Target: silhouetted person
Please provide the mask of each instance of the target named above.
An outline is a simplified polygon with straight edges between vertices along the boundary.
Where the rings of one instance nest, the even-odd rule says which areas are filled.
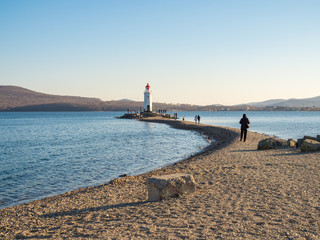
[[[243,137],[245,143],[246,140],[247,132],[247,130],[249,127],[250,122],[248,118],[247,119],[246,114],[243,114],[243,117],[241,119],[239,123],[241,124],[241,132],[240,141],[241,141]]]
[[[198,123],[200,123],[200,115],[198,115],[197,120],[198,118]]]

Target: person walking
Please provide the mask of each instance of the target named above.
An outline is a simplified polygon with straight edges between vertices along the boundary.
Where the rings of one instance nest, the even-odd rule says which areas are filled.
[[[198,117],[198,115],[195,115],[194,121],[196,122],[194,123],[197,123]]]
[[[197,119],[198,117],[198,123],[200,123],[200,115],[198,115]]]
[[[241,130],[240,141],[242,141],[242,137],[245,143],[247,135],[247,130],[249,127],[250,122],[246,115],[247,114],[243,114],[243,116],[240,121],[239,123],[241,124]]]

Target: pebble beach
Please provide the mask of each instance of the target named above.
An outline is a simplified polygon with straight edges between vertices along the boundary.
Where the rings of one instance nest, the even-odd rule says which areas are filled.
[[[247,142],[239,141],[239,130],[237,129],[159,118],[149,118],[144,120],[168,124],[172,127],[200,132],[207,138],[212,140],[211,144],[201,152],[187,159],[166,167],[136,176],[123,176],[103,185],[75,190],[67,193],[21,205],[0,210],[0,239],[320,239],[320,152],[312,153],[302,153],[294,148],[266,150],[257,150],[258,142],[268,136],[248,131]],[[157,202],[148,202],[146,182],[148,177],[173,173],[187,173],[193,175],[197,184],[195,192]]]

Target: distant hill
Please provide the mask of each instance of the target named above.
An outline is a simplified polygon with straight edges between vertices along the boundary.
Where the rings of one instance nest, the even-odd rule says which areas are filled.
[[[248,103],[245,105],[256,106],[273,106],[273,104],[276,104],[282,101],[284,101],[284,99],[272,99],[274,100],[269,100],[260,102],[256,102]]]
[[[300,99],[277,99],[269,100],[261,102],[257,102],[249,103],[247,105],[259,107],[275,106],[284,107],[320,107],[320,96],[317,97]]]
[[[116,101],[123,102],[135,102],[133,100],[127,99],[121,99]]]
[[[63,96],[46,94],[33,91],[21,87],[13,86],[0,86],[0,110],[10,110],[14,111],[23,110],[27,111],[30,110],[40,111],[44,108],[48,108],[49,110],[60,109],[65,110],[88,109],[86,110],[94,109],[103,103],[100,99],[94,98],[89,98],[70,96]]]

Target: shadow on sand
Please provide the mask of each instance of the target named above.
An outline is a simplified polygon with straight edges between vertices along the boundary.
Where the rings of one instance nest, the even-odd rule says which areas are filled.
[[[255,149],[250,149],[248,150],[234,150],[229,152],[255,152],[259,150]]]
[[[54,218],[58,217],[78,215],[79,214],[84,213],[97,211],[106,210],[117,208],[131,207],[138,206],[148,203],[150,202],[148,201],[143,201],[141,202],[125,203],[110,205],[96,207],[80,209],[76,209],[68,211],[54,212],[47,214],[41,215],[42,218]]]

